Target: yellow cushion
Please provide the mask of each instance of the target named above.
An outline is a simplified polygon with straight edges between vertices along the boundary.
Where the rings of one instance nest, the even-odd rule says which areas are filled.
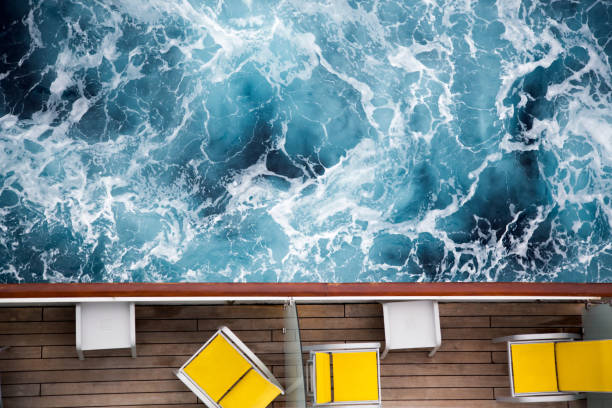
[[[511,347],[514,388],[515,393],[552,392],[558,391],[555,361],[555,348],[554,343],[538,343],[512,344]]]
[[[247,360],[241,356],[227,340],[222,335],[218,335],[184,368],[184,372],[204,390],[213,400],[218,401],[251,367]]]
[[[612,340],[602,340],[600,341],[589,341],[561,342],[556,344],[556,349],[559,383],[560,390],[565,391],[600,392],[612,392]]]
[[[330,353],[319,352],[315,354],[315,369],[316,385],[315,383],[316,391],[316,403],[320,404],[331,402],[331,383],[330,360]]]
[[[269,381],[256,371],[252,369],[223,397],[219,403],[224,408],[265,408],[280,394],[280,390]]]
[[[376,352],[340,352],[332,354],[334,394],[334,402],[359,401],[365,401],[378,400],[378,365]]]

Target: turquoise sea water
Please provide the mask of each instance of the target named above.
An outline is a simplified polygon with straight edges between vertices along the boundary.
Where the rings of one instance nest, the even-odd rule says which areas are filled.
[[[497,0],[260,1],[254,0],[3,0],[0,4],[0,282],[215,281],[547,281],[612,282],[612,2],[608,0],[568,1]]]

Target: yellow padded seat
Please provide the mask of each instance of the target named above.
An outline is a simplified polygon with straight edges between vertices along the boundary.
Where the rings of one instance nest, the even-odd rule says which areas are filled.
[[[377,352],[342,352],[332,353],[334,396],[334,402],[365,401],[378,400],[378,367]]]
[[[325,352],[317,352],[315,355],[315,366],[316,370],[315,374],[316,380],[316,403],[319,404],[327,403],[331,402],[331,383],[330,360],[330,354]]]
[[[518,394],[523,393],[550,392],[558,392],[555,358],[555,344],[552,342],[538,343],[511,344],[512,368],[513,372],[514,392]]]
[[[280,390],[255,370],[251,369],[219,402],[222,408],[265,408],[280,394]]]
[[[590,341],[560,342],[556,344],[556,351],[559,387],[561,391],[593,392],[612,392],[612,340],[602,340],[598,341]]]
[[[214,401],[218,401],[251,367],[248,361],[221,335],[217,335],[184,369],[185,373],[203,389]]]

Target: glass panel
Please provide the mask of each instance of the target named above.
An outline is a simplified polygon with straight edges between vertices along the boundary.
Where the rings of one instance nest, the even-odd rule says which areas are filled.
[[[591,305],[584,310],[582,316],[584,340],[595,340],[608,339],[612,338],[612,306],[608,304],[601,304],[597,305]]]
[[[305,408],[306,404],[304,372],[301,343],[296,305],[294,301],[284,304],[285,315],[284,334],[285,379],[287,408]]]

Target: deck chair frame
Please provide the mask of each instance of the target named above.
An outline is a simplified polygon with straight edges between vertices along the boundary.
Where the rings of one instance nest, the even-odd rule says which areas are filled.
[[[239,354],[249,362],[254,370],[269,381],[280,390],[281,396],[285,393],[283,388],[271,372],[259,358],[226,326],[222,326],[217,331],[202,347],[187,360],[175,374],[202,402],[210,408],[223,408],[219,404],[210,397],[196,382],[192,380],[190,376],[186,374],[184,370],[190,363],[196,357],[215,339],[217,335],[221,335]]]
[[[380,375],[380,350],[381,344],[376,342],[370,343],[363,343],[331,344],[308,346],[303,347],[303,351],[309,353],[309,358],[307,362],[306,379],[306,384],[307,392],[313,399],[312,407],[316,408],[323,407],[341,407],[380,408],[382,403]],[[377,352],[377,373],[378,395],[378,400],[362,401],[354,401],[332,402],[320,404],[316,404],[316,368],[314,358],[315,352],[331,352],[335,353],[354,352]]]
[[[545,342],[564,342],[578,340],[582,339],[579,334],[571,333],[548,333],[546,334],[527,334],[508,336],[496,338],[492,340],[495,343],[507,343],[508,366],[511,396],[509,397],[496,397],[497,401],[504,402],[528,403],[547,402],[561,402],[577,400],[585,397],[584,393],[568,392],[561,391],[553,392],[531,393],[515,393],[511,347],[514,344],[547,343]]]

